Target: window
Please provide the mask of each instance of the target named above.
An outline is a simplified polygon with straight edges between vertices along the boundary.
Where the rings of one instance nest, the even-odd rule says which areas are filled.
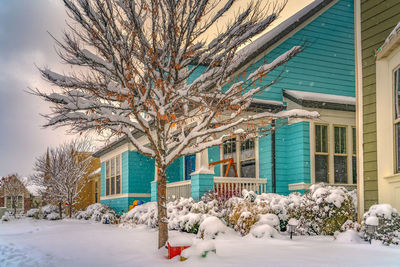
[[[255,145],[255,139],[247,139],[242,141],[238,141],[239,137],[237,138],[232,138],[225,141],[223,145],[223,159],[227,159],[232,158],[236,166],[239,178],[240,177],[256,178],[256,168]],[[230,168],[228,173],[228,177],[235,177],[234,169]],[[222,175],[225,175],[226,170],[228,166],[228,162],[222,166]]]
[[[226,140],[223,145],[223,159],[227,159],[232,158],[236,166],[237,157],[236,152],[236,138],[231,138],[233,139]],[[230,177],[234,177],[235,175],[233,168],[230,168],[227,176]],[[223,175],[225,175],[226,170],[228,166],[228,164],[224,164],[223,167]]]
[[[256,176],[255,169],[255,148],[254,139],[248,139],[246,140],[241,142],[240,157],[240,169],[241,177],[248,177],[253,178]]]
[[[356,135],[356,128],[354,127],[352,127],[352,142],[353,146],[352,157],[352,174],[353,184],[357,184],[357,166],[356,149],[357,144]]]
[[[96,180],[95,185],[95,203],[98,203],[98,183]]]
[[[8,196],[6,198],[6,205],[5,205],[7,209],[12,209],[14,208],[13,205],[12,197]],[[16,208],[19,209],[23,209],[23,196],[18,196],[17,199]]]
[[[399,79],[400,73],[400,69],[397,69],[394,73],[394,98],[395,106],[394,111],[395,109],[395,114],[394,118],[395,118],[394,124],[395,134],[395,145],[396,165],[396,172],[399,173],[400,171],[400,100],[399,96],[400,92],[400,77]]]
[[[106,186],[106,195],[110,195],[119,194],[121,193],[121,159],[120,155],[117,156],[105,162],[106,168],[106,178],[105,182]]]
[[[329,163],[328,138],[328,125],[321,125],[315,124],[315,136],[316,140],[315,145],[315,182],[323,182],[327,183],[329,181],[328,177]]]
[[[334,173],[335,171],[334,179],[335,183],[347,183],[347,162],[346,141],[347,141],[346,134],[346,127],[335,126],[334,129]]]

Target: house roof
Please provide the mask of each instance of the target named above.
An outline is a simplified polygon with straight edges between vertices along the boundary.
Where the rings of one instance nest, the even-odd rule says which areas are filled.
[[[350,111],[355,111],[356,99],[355,97],[343,96],[329,94],[310,92],[306,91],[288,90],[283,90],[283,95],[287,98],[296,103],[304,107],[320,108],[337,110]]]
[[[239,70],[254,59],[260,54],[291,33],[310,19],[324,8],[338,0],[314,0],[314,1],[278,25],[270,31],[261,36],[238,52],[238,55],[241,59],[241,64],[238,64],[234,72]],[[257,110],[282,111],[285,106],[282,102],[258,99],[254,99],[250,108]],[[123,137],[96,151],[93,155],[93,157],[100,157],[118,147],[128,143],[129,139],[127,137]]]

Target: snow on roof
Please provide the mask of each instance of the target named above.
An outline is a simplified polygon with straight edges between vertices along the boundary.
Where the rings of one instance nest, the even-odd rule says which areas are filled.
[[[391,32],[388,36],[385,41],[385,43],[389,43],[390,40],[395,36],[396,36],[400,29],[400,21]]]
[[[286,94],[300,100],[304,100],[320,102],[336,103],[340,104],[351,105],[355,105],[356,103],[356,99],[355,97],[343,96],[328,94],[319,93],[303,91],[291,90],[284,90],[285,94]]]
[[[255,41],[245,47],[238,52],[238,55],[248,59],[247,62],[269,47],[272,44],[278,41],[300,25],[304,22],[314,14],[320,10],[328,4],[334,0],[316,0],[305,7],[269,31],[255,40]]]
[[[36,185],[30,184],[32,185],[27,185],[26,188],[30,194],[34,196],[38,196],[40,195],[41,187]]]
[[[269,100],[253,98],[251,101],[253,103],[259,104],[272,105],[282,106],[284,105],[283,102],[279,101]]]

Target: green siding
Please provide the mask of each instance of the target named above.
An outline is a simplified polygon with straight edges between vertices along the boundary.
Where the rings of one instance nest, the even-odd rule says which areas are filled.
[[[183,157],[181,157],[177,159],[168,166],[166,172],[167,181],[168,183],[180,181],[184,180],[183,165]]]
[[[361,2],[361,27],[363,86],[363,136],[364,142],[363,146],[364,152],[364,207],[367,211],[371,205],[378,203],[377,159],[376,154],[377,149],[376,130],[376,69],[374,53],[381,46],[389,34],[400,20],[400,1],[396,0],[365,0]]]
[[[155,168],[155,163],[154,159],[149,158],[143,155],[136,151],[129,151],[129,159],[127,164],[129,164],[129,176],[128,193],[151,193],[150,183],[154,180]]]

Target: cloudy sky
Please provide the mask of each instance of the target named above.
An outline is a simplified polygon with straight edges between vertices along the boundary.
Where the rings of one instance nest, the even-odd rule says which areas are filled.
[[[48,87],[46,83],[42,81],[35,65],[42,67],[47,66],[57,71],[62,71],[68,67],[61,64],[54,50],[54,42],[47,32],[49,32],[56,37],[60,37],[65,26],[66,14],[61,0],[0,0],[0,177],[16,172],[24,176],[31,174],[35,158],[45,152],[48,146],[55,146],[73,137],[65,133],[67,129],[44,129],[40,126],[46,121],[39,115],[50,111],[47,104],[38,98],[27,93],[28,87],[33,88],[37,87],[42,89]],[[283,18],[289,16],[313,0],[289,0],[289,4],[282,15]]]

